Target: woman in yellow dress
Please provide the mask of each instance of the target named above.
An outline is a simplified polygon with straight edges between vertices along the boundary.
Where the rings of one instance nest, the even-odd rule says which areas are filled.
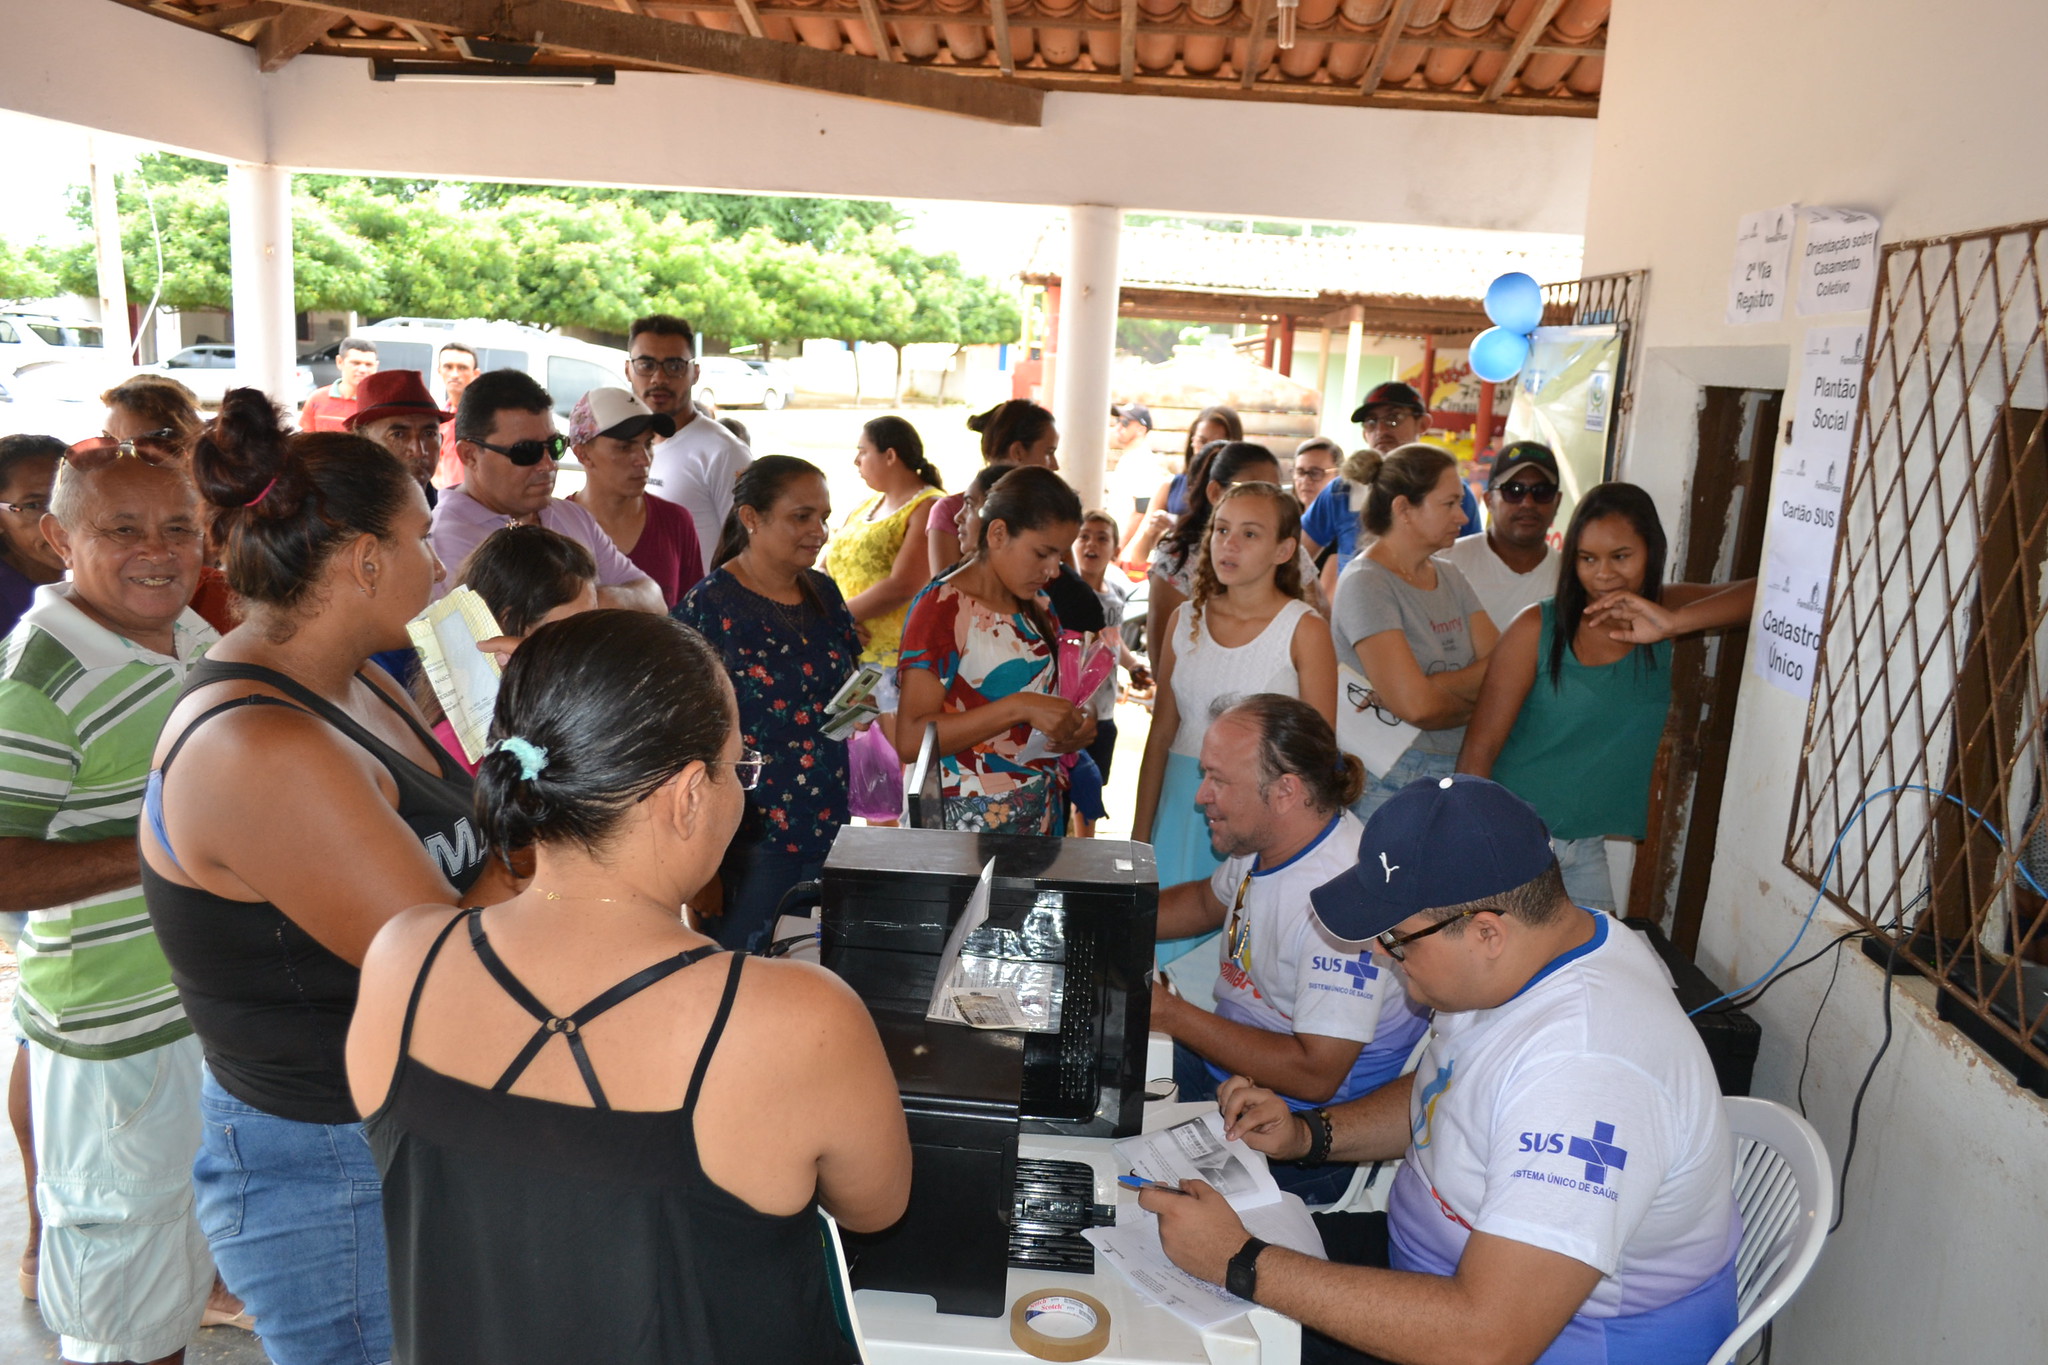
[[[933,501],[943,493],[940,475],[925,455],[917,430],[900,417],[882,416],[866,422],[856,449],[856,470],[875,496],[860,506],[836,531],[826,551],[825,568],[838,585],[863,635],[862,661],[884,664],[893,679],[908,603],[928,579],[927,523]]]

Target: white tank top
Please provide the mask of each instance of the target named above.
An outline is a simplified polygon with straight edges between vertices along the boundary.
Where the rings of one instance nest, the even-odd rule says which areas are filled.
[[[1294,600],[1286,602],[1262,631],[1250,641],[1234,648],[1221,646],[1210,634],[1206,611],[1199,636],[1192,639],[1189,624],[1190,602],[1176,608],[1169,627],[1175,650],[1172,686],[1180,721],[1170,751],[1199,758],[1202,737],[1211,725],[1211,707],[1218,699],[1270,692],[1298,697],[1298,676],[1291,657],[1291,639],[1299,619],[1313,609],[1306,603]]]

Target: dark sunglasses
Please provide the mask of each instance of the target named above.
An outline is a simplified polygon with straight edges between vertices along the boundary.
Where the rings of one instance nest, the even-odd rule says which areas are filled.
[[[80,441],[69,446],[64,459],[83,473],[106,467],[121,458],[135,458],[145,464],[158,467],[176,462],[182,457],[176,428],[164,427],[123,441],[104,435]]]
[[[1544,482],[1526,483],[1519,480],[1511,480],[1494,490],[1507,503],[1518,504],[1527,498],[1539,506],[1547,506],[1556,501],[1561,491],[1556,483]]]
[[[469,443],[504,456],[514,465],[524,467],[536,465],[543,457],[559,461],[567,448],[567,439],[559,433],[544,440],[529,439],[517,442],[508,447],[472,439]]]
[[[1407,946],[1419,940],[1442,931],[1449,927],[1475,915],[1483,909],[1492,911],[1493,907],[1480,907],[1466,910],[1413,933],[1402,935],[1389,930],[1377,936],[1376,941],[1384,952],[1397,963],[1405,960]]]

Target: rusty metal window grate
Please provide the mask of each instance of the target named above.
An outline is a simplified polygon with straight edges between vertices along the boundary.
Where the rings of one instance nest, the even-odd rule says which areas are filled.
[[[2048,631],[2044,631],[2044,548],[2048,548],[2048,351],[2044,351],[2048,222],[1886,246],[1867,344],[1865,377],[1786,848],[1786,862],[1941,989],[1941,1010],[2013,1066],[2048,1064],[2048,930],[2038,890],[2048,879],[2048,825],[2044,825],[2044,679],[2048,679]]]
[[[1640,314],[1648,272],[1640,270],[1585,278],[1542,286],[1544,306],[1543,324],[1547,326],[1619,324],[1633,326]]]

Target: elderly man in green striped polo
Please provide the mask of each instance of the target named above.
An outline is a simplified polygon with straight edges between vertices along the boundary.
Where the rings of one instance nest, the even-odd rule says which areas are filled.
[[[214,1277],[205,1239],[194,1215],[190,1168],[199,1140],[200,1054],[144,907],[135,834],[153,746],[191,665],[218,636],[187,606],[198,579],[202,536],[194,492],[181,469],[129,448],[74,453],[61,469],[42,530],[70,568],[70,580],[40,587],[29,610],[0,646],[0,909],[28,910],[16,1015],[28,1041],[43,1240],[38,1289],[44,1321],[60,1336],[63,1359],[82,1362],[178,1360],[205,1312]]]

